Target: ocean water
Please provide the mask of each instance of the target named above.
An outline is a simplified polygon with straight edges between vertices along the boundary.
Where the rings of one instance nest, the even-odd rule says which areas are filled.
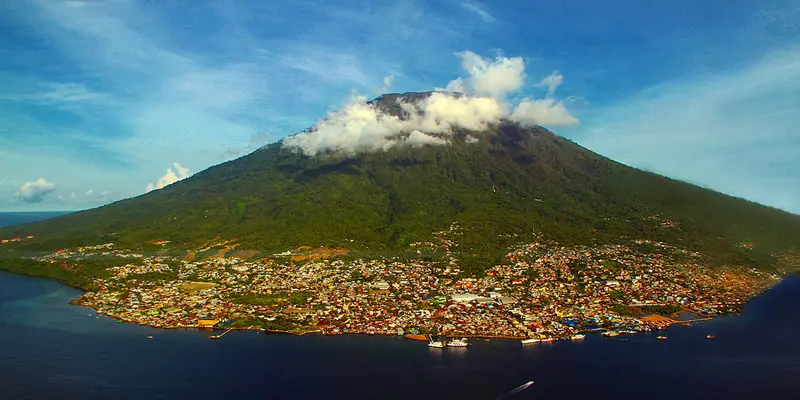
[[[262,399],[321,398],[408,399],[418,398],[511,399],[641,397],[651,399],[800,399],[800,307],[800,277],[790,277],[746,306],[743,316],[721,318],[689,327],[675,326],[666,331],[669,340],[659,341],[656,333],[606,338],[594,333],[582,341],[522,346],[517,340],[473,341],[471,348],[430,349],[425,343],[394,337],[347,335],[328,337],[313,335],[300,337],[252,332],[233,332],[219,340],[209,340],[207,330],[163,330],[123,323],[95,314],[93,310],[66,304],[81,292],[51,280],[0,273],[0,399],[142,399],[246,397]],[[532,380],[534,384],[516,394],[509,395],[517,386]],[[717,335],[715,340],[706,340],[707,333]]]
[[[48,211],[44,212],[0,212],[0,227],[16,225],[39,221],[52,218],[63,215],[69,214],[71,212],[57,211]]]

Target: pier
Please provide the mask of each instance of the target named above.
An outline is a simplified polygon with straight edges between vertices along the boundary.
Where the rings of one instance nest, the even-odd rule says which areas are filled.
[[[222,333],[217,335],[213,335],[209,336],[209,339],[219,339],[230,332],[234,330],[231,328],[232,329],[228,329]]]

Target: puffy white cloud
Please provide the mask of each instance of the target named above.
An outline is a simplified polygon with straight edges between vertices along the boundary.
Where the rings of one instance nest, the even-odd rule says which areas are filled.
[[[526,98],[518,105],[509,118],[525,126],[541,125],[546,126],[574,126],[578,124],[579,120],[570,114],[563,102],[554,100],[550,98],[533,100]]]
[[[423,99],[397,105],[405,112],[404,118],[386,113],[374,105],[364,103],[365,98],[353,93],[349,102],[341,109],[331,113],[307,132],[284,138],[282,142],[284,146],[296,148],[310,156],[329,151],[351,153],[384,150],[401,145],[446,144],[455,127],[471,131],[482,132],[507,118],[525,125],[570,126],[577,124],[578,120],[570,114],[563,102],[550,98],[535,100],[525,98],[517,107],[509,106],[505,96],[522,88],[525,80],[524,63],[522,58],[497,57],[494,61],[469,51],[459,53],[462,68],[468,72],[469,77],[452,80],[444,90],[451,92],[459,92],[467,95],[436,92]],[[551,94],[563,81],[563,76],[555,71],[539,84],[547,87]],[[478,139],[470,136],[464,140],[474,144]],[[386,85],[392,80],[387,77]]]
[[[470,51],[455,54],[461,58],[461,66],[468,74],[468,78],[458,78],[448,83],[445,90],[465,93],[473,95],[501,98],[522,88],[525,80],[525,64],[521,57],[510,58],[499,56],[493,61]]]
[[[431,145],[438,146],[447,144],[447,140],[442,138],[437,137],[428,135],[417,130],[413,130],[405,140],[405,142],[413,147],[422,147],[427,145]]]
[[[425,99],[414,103],[399,104],[408,114],[408,118],[403,120],[397,116],[385,113],[372,104],[352,102],[339,111],[330,113],[326,119],[320,122],[309,131],[285,138],[282,143],[286,146],[298,148],[304,153],[312,156],[324,151],[343,151],[349,153],[368,151],[384,150],[404,142],[410,144],[405,136],[415,131],[419,131],[412,140],[422,139],[419,134],[450,135],[455,126],[481,132],[507,115],[507,108],[494,98],[457,96],[443,93],[434,93]]]
[[[467,90],[461,77],[457,78],[457,79],[450,81],[446,87],[442,88],[436,88],[436,90],[441,91],[461,93],[465,93]]]
[[[499,101],[493,98],[481,97],[453,96],[442,93],[434,93],[419,104],[403,106],[409,111],[416,111],[408,121],[416,129],[430,133],[449,133],[455,125],[466,129],[478,131],[483,131],[491,124],[496,123],[507,114],[505,106]]]
[[[179,180],[185,178],[189,176],[189,170],[178,163],[176,161],[173,165],[176,169]]]
[[[41,177],[34,181],[25,182],[21,185],[17,194],[22,201],[29,203],[38,203],[43,201],[45,196],[51,193],[56,189],[55,185],[44,178]]]
[[[188,169],[176,162],[172,164],[175,169],[175,171],[171,168],[167,168],[166,172],[163,176],[158,179],[156,183],[149,183],[146,188],[146,193],[154,190],[159,189],[183,179],[187,178],[190,174]],[[101,195],[106,196],[111,194],[107,192],[105,192]]]
[[[536,86],[541,88],[542,86],[547,87],[549,95],[552,95],[558,87],[562,84],[564,79],[563,75],[556,70],[546,77],[541,80]]]
[[[373,151],[382,149],[390,137],[402,131],[404,123],[397,117],[380,112],[377,108],[369,104],[359,103],[352,103],[338,111],[330,113],[327,118],[316,125],[311,132],[305,132],[283,139],[284,145],[300,148],[306,155],[314,155],[319,152],[328,150],[352,152],[365,151]]]
[[[92,196],[94,193],[93,189],[89,189],[83,194],[86,196]]]

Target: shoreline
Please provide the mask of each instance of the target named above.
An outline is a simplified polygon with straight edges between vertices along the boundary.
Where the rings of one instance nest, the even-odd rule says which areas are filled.
[[[403,337],[394,333],[345,332],[331,334],[323,332],[319,329],[291,331],[281,330],[274,330],[252,327],[208,327],[196,325],[167,326],[157,325],[135,321],[108,314],[88,305],[80,304],[77,300],[81,297],[79,296],[68,301],[69,305],[92,309],[96,313],[118,321],[156,329],[168,330],[193,329],[212,332],[229,330],[236,331],[254,331],[271,334],[287,334],[297,336],[303,336],[311,334],[318,334],[322,336],[358,335],[391,337],[392,336]],[[450,334],[446,335],[433,335],[438,337],[451,338],[496,339],[519,340],[527,338],[526,336],[489,335],[471,334]],[[80,290],[85,293],[90,292],[86,288],[55,278],[0,269],[0,272],[32,278],[55,281],[66,286]],[[664,321],[666,326],[680,324],[713,320],[716,317],[704,317],[688,320],[676,320],[669,317],[664,318],[670,318],[670,322]],[[581,330],[574,333],[588,333],[610,331],[616,328],[591,330]],[[559,340],[564,338],[555,338]]]
[[[165,326],[143,323],[111,315],[100,311],[90,306],[80,304],[75,301],[79,298],[68,301],[70,305],[89,308],[95,311],[96,313],[121,322],[157,329],[168,330],[187,330],[191,329],[205,331],[211,333],[219,331],[253,331],[271,334],[285,334],[297,336],[302,336],[314,334],[319,334],[320,336],[331,337],[343,335],[358,335],[371,336],[394,337],[404,338],[404,335],[399,335],[395,333],[344,332],[336,333],[324,333],[320,329],[292,331],[280,330],[274,330],[252,327],[226,327],[222,326],[212,327],[185,325],[187,326]],[[528,336],[520,336],[468,334],[435,334],[430,336],[450,339],[455,338],[490,339],[519,340],[526,339]],[[717,317],[702,317],[689,320],[672,320],[668,323],[664,323],[666,327],[678,324],[701,322],[714,320]],[[606,328],[595,330],[580,330],[575,332],[575,334],[582,334],[611,331],[617,330],[619,328]],[[557,340],[565,340],[569,338],[554,338]],[[646,333],[646,330],[633,333]]]

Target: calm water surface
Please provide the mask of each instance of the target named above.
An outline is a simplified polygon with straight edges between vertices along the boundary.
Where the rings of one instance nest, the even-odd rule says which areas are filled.
[[[0,399],[129,399],[202,398],[244,396],[255,398],[346,398],[391,399],[428,398],[491,399],[503,396],[530,379],[536,383],[508,399],[635,397],[653,399],[715,399],[800,399],[800,277],[791,277],[750,303],[741,317],[727,317],[689,327],[676,326],[667,330],[668,341],[656,341],[657,334],[642,334],[613,338],[590,335],[583,342],[560,342],[522,347],[517,340],[474,341],[468,349],[430,349],[423,343],[395,337],[375,337],[356,335],[299,337],[236,331],[217,341],[207,339],[208,333],[194,330],[161,330],[123,323],[95,314],[93,310],[66,304],[81,292],[50,280],[0,273]],[[715,340],[704,339],[707,334],[717,335]]]

